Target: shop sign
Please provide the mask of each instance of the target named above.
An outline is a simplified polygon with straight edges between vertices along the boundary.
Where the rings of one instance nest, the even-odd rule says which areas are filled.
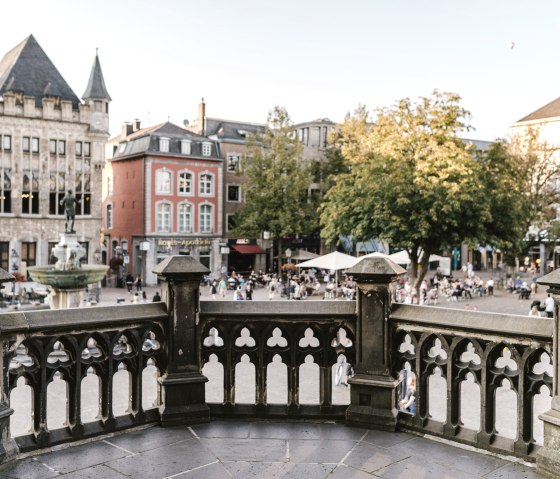
[[[210,239],[203,239],[197,238],[199,239],[158,239],[158,246],[179,246],[183,247],[196,246],[211,246],[212,243]]]

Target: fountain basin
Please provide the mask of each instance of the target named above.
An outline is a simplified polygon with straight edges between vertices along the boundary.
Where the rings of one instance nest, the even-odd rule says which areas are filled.
[[[108,271],[109,267],[105,265],[83,265],[81,268],[62,270],[57,269],[53,266],[35,266],[26,268],[32,280],[38,283],[50,286],[53,288],[61,290],[69,290],[84,289],[87,285],[95,283],[102,280]]]

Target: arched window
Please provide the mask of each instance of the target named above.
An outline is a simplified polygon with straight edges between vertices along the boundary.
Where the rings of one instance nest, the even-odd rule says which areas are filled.
[[[203,173],[200,175],[199,188],[199,194],[207,196],[213,195],[213,176],[209,173]]]
[[[167,170],[161,169],[156,171],[156,194],[171,194],[171,172]]]
[[[178,193],[184,195],[190,195],[193,193],[192,188],[192,183],[193,177],[192,173],[185,171],[179,173],[178,178]]]
[[[178,205],[178,231],[181,233],[192,233],[192,205],[188,203],[183,202]]]
[[[208,204],[204,204],[200,206],[199,227],[200,233],[213,233],[213,210],[212,205]]]
[[[171,233],[171,203],[161,202],[156,205],[156,231],[162,233]]]
[[[106,228],[108,229],[112,229],[113,218],[112,211],[112,206],[113,205],[109,204],[107,205],[106,206]]]

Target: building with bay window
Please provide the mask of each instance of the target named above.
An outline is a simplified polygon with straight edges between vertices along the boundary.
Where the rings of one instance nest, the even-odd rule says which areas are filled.
[[[221,257],[223,201],[223,169],[218,143],[168,122],[142,129],[139,121],[123,125],[122,133],[109,141],[107,154],[108,160],[104,173],[103,190],[104,234],[114,275],[119,278],[129,273],[143,276],[145,284],[155,284],[157,280],[151,269],[168,255],[181,254],[190,254],[209,268],[214,276],[220,276],[222,267]]]
[[[111,99],[106,88],[98,57],[95,56],[88,84],[81,100],[75,94],[33,36],[32,34],[5,55],[0,64],[0,268],[25,276],[27,266],[45,265],[52,261],[50,250],[59,240],[59,236],[64,230],[64,208],[59,204],[66,191],[72,190],[78,200],[75,227],[79,240],[87,251],[86,261],[93,263],[101,256],[100,234],[102,213],[101,202],[101,182],[106,140],[109,136],[109,103]]]

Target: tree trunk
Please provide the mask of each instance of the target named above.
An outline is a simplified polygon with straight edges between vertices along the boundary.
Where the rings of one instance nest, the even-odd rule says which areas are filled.
[[[282,254],[282,238],[280,237],[276,237],[275,239],[277,246],[277,256],[278,258],[277,269],[278,276],[281,280],[282,276],[282,262],[281,258]]]

